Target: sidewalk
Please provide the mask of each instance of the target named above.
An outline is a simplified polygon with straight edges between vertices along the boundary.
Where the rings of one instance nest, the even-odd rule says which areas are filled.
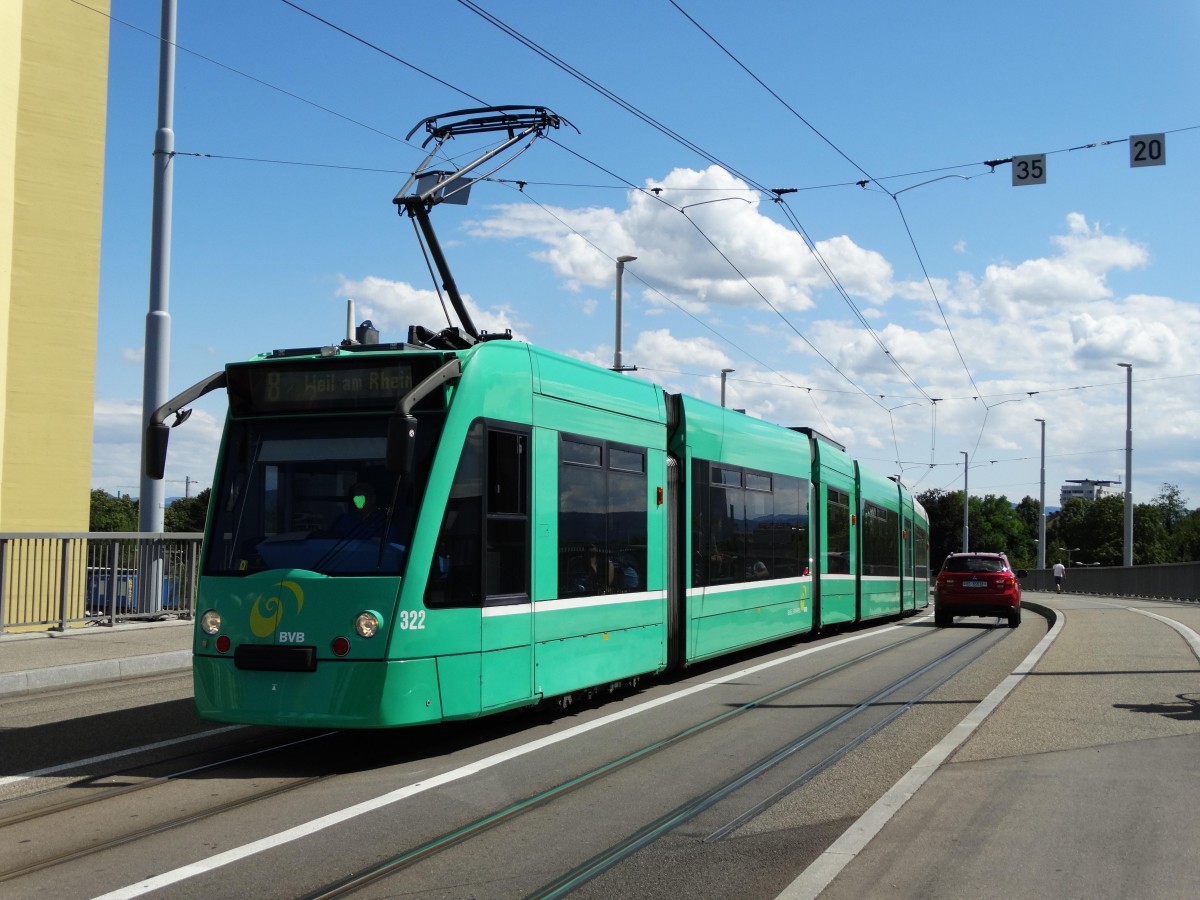
[[[120,624],[115,626],[90,626],[59,631],[0,635],[0,696],[131,677],[188,670],[191,666],[192,620],[173,619],[161,622]]]
[[[1200,791],[1200,608],[1125,598],[1025,593],[1027,605],[1050,607],[1055,625],[1028,659],[959,726],[780,895],[780,900],[849,900],[866,896],[952,900],[960,898],[1194,898],[1200,879],[1200,839],[1194,826]]]

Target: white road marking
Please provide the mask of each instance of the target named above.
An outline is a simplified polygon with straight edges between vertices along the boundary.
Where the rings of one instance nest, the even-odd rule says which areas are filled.
[[[1129,610],[1160,621],[1166,624],[1180,634],[1188,644],[1194,655],[1200,660],[1200,636],[1197,632],[1174,620],[1139,608],[1125,607]]]
[[[155,750],[224,733],[246,727],[242,725],[234,725],[183,736],[110,753],[95,756],[10,776],[0,777],[0,787],[34,778],[47,776],[74,769]]]

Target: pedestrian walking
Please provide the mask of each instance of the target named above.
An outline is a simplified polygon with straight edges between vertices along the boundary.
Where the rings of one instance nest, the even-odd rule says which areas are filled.
[[[1062,586],[1065,574],[1065,567],[1061,561],[1053,565],[1053,574],[1057,593],[1062,593]]]

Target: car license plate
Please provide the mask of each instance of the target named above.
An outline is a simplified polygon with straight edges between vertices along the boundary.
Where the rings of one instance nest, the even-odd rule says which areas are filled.
[[[970,580],[962,582],[962,586],[968,588],[975,588],[986,587],[988,583],[982,580]]]

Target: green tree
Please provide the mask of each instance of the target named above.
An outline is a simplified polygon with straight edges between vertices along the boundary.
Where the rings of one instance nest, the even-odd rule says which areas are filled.
[[[133,532],[138,530],[138,503],[127,495],[112,496],[102,489],[93,489],[91,493],[89,523],[89,530],[93,532]]]
[[[1088,544],[1086,518],[1091,501],[1078,498],[1069,498],[1059,511],[1048,519],[1047,530],[1047,547],[1046,558],[1048,566],[1060,561],[1065,565],[1073,562],[1078,558],[1075,549],[1083,553]],[[1068,553],[1063,548],[1071,551],[1069,560]]]
[[[1163,482],[1159,493],[1151,503],[1160,512],[1162,523],[1169,532],[1173,532],[1188,515],[1188,511],[1186,507],[1187,500],[1182,495],[1177,485]]]
[[[988,495],[981,498],[972,498],[970,503],[971,517],[970,545],[972,550],[1004,552],[1008,555],[1014,567],[1026,568],[1032,565],[1036,557],[1032,534],[1016,508],[1005,496]],[[978,516],[974,514],[978,506]]]
[[[930,536],[930,570],[935,573],[940,570],[942,562],[949,553],[961,550],[962,538],[962,492],[948,492],[938,489],[932,489],[916,495],[916,499],[922,504],[929,518]]]
[[[1133,518],[1133,562],[1140,565],[1157,564],[1177,561],[1174,557],[1174,550],[1171,532],[1166,523],[1166,519],[1161,508],[1155,504],[1135,504]],[[1122,519],[1122,557],[1119,564],[1123,562],[1123,551],[1124,525]]]
[[[178,498],[164,509],[164,529],[168,532],[204,532],[210,495],[210,489],[206,488],[193,498]]]
[[[1108,496],[1091,501],[1083,501],[1083,530],[1077,545],[1082,549],[1074,555],[1073,562],[1084,563],[1098,562],[1101,566],[1120,566],[1123,560],[1124,532],[1124,501],[1122,497]]]
[[[988,495],[983,497],[971,497],[968,502],[969,550],[1006,552],[1015,568],[1032,568],[1036,563],[1037,511],[1039,506],[1037,501],[1027,497],[1015,507],[1005,496]],[[926,510],[930,521],[930,552],[931,568],[936,572],[947,554],[962,551],[963,495],[961,491],[950,492],[934,489],[917,495],[917,499]]]
[[[1191,511],[1179,522],[1175,532],[1172,536],[1173,556],[1173,561],[1182,562],[1187,562],[1200,560],[1200,509]]]
[[[1163,531],[1158,536],[1162,545],[1158,549],[1163,562],[1183,562],[1197,559],[1196,550],[1196,521],[1186,507],[1187,500],[1175,484],[1163,483],[1158,496],[1149,504],[1150,508],[1142,513],[1148,517],[1152,514]],[[1148,536],[1145,530],[1139,535],[1138,513],[1142,507],[1135,507],[1135,554],[1139,543],[1139,537],[1144,541]]]

